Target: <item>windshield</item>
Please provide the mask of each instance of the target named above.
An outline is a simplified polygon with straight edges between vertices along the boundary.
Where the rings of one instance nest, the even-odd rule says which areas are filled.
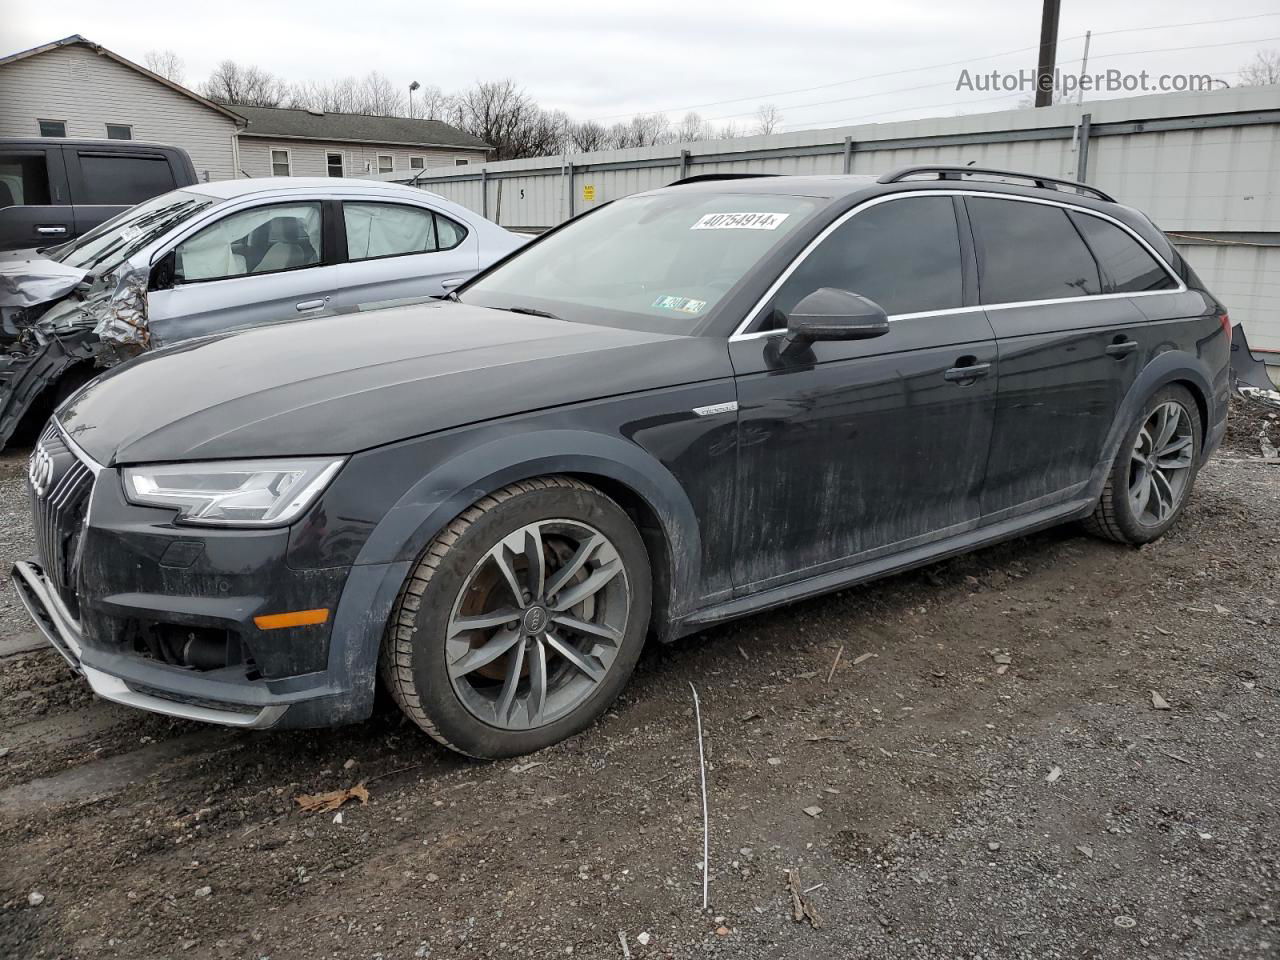
[[[805,197],[679,190],[622,199],[534,245],[470,285],[458,298],[464,303],[523,312],[544,311],[562,319],[682,334],[695,332],[718,302],[774,247],[812,213],[820,201]]]
[[[176,226],[212,205],[215,199],[198,193],[177,190],[134,206],[70,243],[45,251],[47,256],[70,266],[95,272],[99,276],[105,275],[129,257]]]

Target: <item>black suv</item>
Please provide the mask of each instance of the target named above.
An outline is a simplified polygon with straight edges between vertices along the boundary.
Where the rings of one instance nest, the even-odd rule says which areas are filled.
[[[196,173],[188,153],[177,147],[123,140],[74,140],[58,138],[0,138],[0,250],[39,248],[76,238],[139,202],[196,182]]]
[[[925,167],[874,177],[699,178],[613,202],[540,238],[441,301],[188,342],[108,372],[62,405],[33,454],[29,471],[40,556],[13,571],[20,594],[48,637],[103,697],[164,713],[247,727],[326,725],[368,717],[377,677],[422,729],[452,748],[485,758],[520,754],[565,738],[596,719],[626,683],[647,633],[665,641],[728,620],[1070,520],[1124,544],[1152,541],[1175,523],[1226,425],[1230,328],[1225,311],[1146,216],[1087,186],[994,171]]]

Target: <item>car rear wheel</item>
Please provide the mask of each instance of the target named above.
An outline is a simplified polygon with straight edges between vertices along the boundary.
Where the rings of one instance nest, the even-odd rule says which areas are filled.
[[[1150,397],[1121,443],[1098,505],[1086,524],[1090,532],[1115,541],[1137,545],[1155,540],[1173,526],[1183,510],[1192,490],[1196,476],[1203,429],[1198,408],[1190,392],[1182,386],[1170,385]]]
[[[571,478],[552,476],[514,483],[481,500],[452,522],[424,551],[401,592],[390,620],[380,659],[382,680],[405,713],[426,732],[451,749],[477,758],[509,757],[535,751],[579,732],[600,716],[621,691],[634,667],[647,630],[651,596],[650,566],[643,540],[629,517],[615,502],[591,486]]]

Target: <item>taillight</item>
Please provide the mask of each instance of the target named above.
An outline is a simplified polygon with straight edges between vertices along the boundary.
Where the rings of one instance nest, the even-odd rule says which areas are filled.
[[[1232,335],[1232,326],[1230,318],[1227,312],[1224,311],[1220,317],[1222,328],[1228,340],[1230,340]]]

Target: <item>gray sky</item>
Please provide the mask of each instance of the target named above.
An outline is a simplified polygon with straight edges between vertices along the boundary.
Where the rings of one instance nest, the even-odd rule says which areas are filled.
[[[611,11],[608,4],[563,0],[554,4],[364,0],[357,4],[319,0],[296,4],[226,0],[201,4],[125,0],[124,4],[90,0],[0,0],[0,52],[8,53],[77,32],[137,62],[151,49],[171,48],[185,60],[188,86],[195,86],[222,57],[257,64],[294,81],[334,79],[377,69],[405,87],[411,80],[455,90],[479,79],[513,78],[544,105],[607,123],[640,111],[671,111],[674,119],[694,105],[705,118],[747,124],[758,103],[774,102],[783,114],[785,129],[997,110],[1016,106],[1021,95],[956,90],[958,72],[1033,67],[1039,27],[1039,5],[1027,0],[968,0],[963,4],[897,0],[891,3],[743,2],[678,2],[654,0]],[[1094,30],[1089,73],[1107,68],[1162,73],[1211,73],[1234,85],[1238,69],[1260,49],[1280,49],[1280,10],[1274,0],[1141,0],[1064,0],[1058,55],[1065,69],[1078,69],[1085,29]],[[954,65],[876,77],[938,64]]]

